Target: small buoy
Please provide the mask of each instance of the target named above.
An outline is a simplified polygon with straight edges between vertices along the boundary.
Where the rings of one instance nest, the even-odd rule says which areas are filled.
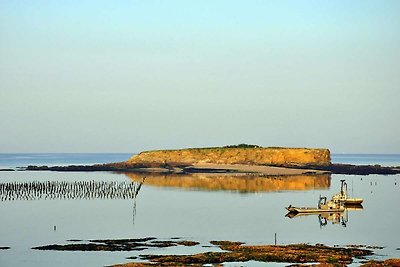
[[[56,231],[56,226],[54,224],[53,230]]]

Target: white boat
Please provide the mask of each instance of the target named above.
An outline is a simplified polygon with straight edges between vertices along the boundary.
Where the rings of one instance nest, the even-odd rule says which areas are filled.
[[[344,203],[344,205],[361,205],[363,201],[363,199],[361,198],[349,198],[347,192],[347,182],[346,184],[345,180],[341,180],[341,188],[340,192],[334,195],[331,200],[332,201],[336,203]]]
[[[353,207],[358,209],[362,209],[362,205],[363,199],[359,198],[349,198],[347,194],[347,183],[345,183],[345,180],[341,180],[341,189],[339,193],[332,196],[331,200],[327,201],[326,197],[320,197],[318,207],[294,207],[291,205],[285,208],[291,213],[298,214],[311,214],[332,213],[344,212],[346,208]]]
[[[318,207],[294,207],[290,205],[290,206],[286,207],[286,208],[289,212],[296,213],[312,214],[325,213],[333,213],[342,212],[346,209],[342,203],[330,201],[327,201],[326,197],[320,197],[318,205]]]

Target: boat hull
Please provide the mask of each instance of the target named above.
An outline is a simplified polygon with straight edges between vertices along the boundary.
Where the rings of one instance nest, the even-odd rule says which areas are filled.
[[[342,212],[346,209],[344,207],[327,209],[311,208],[305,207],[307,208],[299,207],[286,207],[287,210],[292,213],[299,213],[310,214],[329,213],[333,213]]]
[[[363,201],[363,199],[359,198],[348,198],[344,200],[344,204],[347,205],[361,205]]]

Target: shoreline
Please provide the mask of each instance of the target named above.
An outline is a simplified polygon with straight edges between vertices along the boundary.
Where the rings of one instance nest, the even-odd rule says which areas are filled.
[[[235,174],[241,174],[245,173],[249,174],[269,176],[309,175],[334,174],[357,175],[368,175],[372,174],[387,175],[391,175],[400,174],[400,167],[386,167],[378,165],[363,165],[341,164],[331,164],[326,166],[306,165],[295,165],[283,166],[261,165],[239,164],[220,164],[210,163],[180,164],[130,164],[126,162],[111,163],[90,165],[44,166],[30,165],[26,167],[0,169],[0,171],[46,171],[69,172],[116,172],[149,173],[181,173],[185,174],[200,173]]]
[[[371,263],[379,263],[384,261],[377,261],[377,251],[384,248],[365,245],[340,245],[328,246],[320,243],[314,244],[297,244],[253,245],[235,241],[209,241],[206,245],[194,240],[185,240],[180,237],[176,237],[168,239],[159,239],[155,237],[144,237],[146,238],[124,239],[75,240],[66,240],[70,243],[61,245],[55,244],[36,247],[32,247],[33,250],[50,251],[129,251],[140,253],[127,258],[134,261],[125,263],[111,265],[115,267],[144,266],[204,266],[204,264],[221,264],[231,262],[245,262],[252,261],[268,263],[308,264],[313,264],[317,263],[326,266],[343,266],[356,262],[366,266]],[[189,247],[195,247],[196,246],[206,248],[195,254],[167,254],[163,253],[159,254],[144,254],[142,251],[148,250],[161,249],[168,247]],[[396,258],[388,258],[383,262],[394,264],[389,266],[398,266],[400,259]],[[210,252],[209,247],[220,249],[218,250],[213,249]],[[375,266],[384,266],[382,265],[372,265]]]

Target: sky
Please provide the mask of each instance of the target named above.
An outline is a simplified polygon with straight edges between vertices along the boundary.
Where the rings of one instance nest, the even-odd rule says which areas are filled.
[[[1,0],[0,5],[0,153],[36,152],[139,152],[143,150],[215,146],[243,143],[274,146],[329,148],[333,153],[400,153],[400,1],[394,0],[303,1],[207,0],[196,1],[178,0],[109,1],[93,0],[48,1],[40,0]]]

